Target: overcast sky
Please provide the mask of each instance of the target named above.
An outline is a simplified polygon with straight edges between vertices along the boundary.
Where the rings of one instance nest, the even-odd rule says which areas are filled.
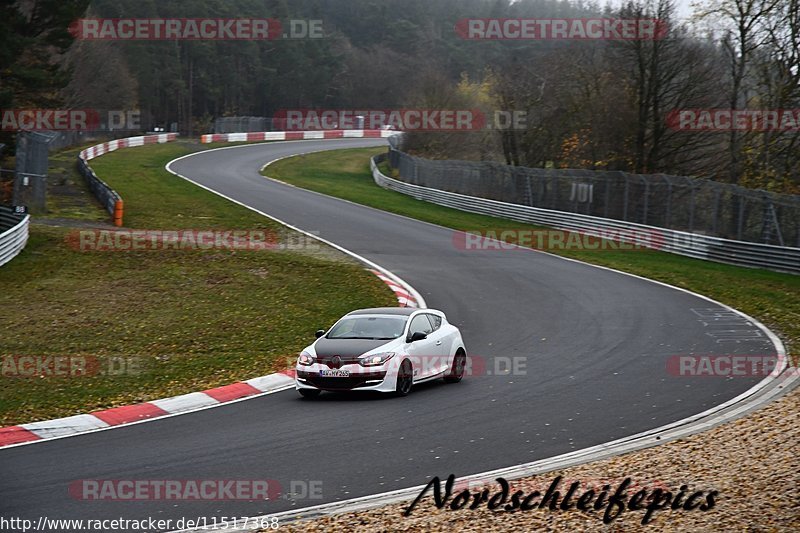
[[[692,3],[697,3],[699,0],[674,0],[676,7],[676,12],[677,18],[682,20],[690,18],[693,12]],[[611,0],[612,5],[621,5],[623,2],[623,0]]]

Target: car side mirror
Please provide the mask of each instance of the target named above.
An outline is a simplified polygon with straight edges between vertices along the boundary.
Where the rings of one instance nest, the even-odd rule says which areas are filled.
[[[426,339],[428,335],[420,331],[417,331],[412,334],[410,338],[409,342],[413,343],[414,342]]]
[[[318,338],[322,337],[327,332],[323,329],[320,329],[315,332],[315,337]]]

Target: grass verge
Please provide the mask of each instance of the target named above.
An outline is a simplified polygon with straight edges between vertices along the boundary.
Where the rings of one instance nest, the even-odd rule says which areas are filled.
[[[734,266],[688,258],[670,253],[648,250],[615,250],[593,251],[566,250],[553,253],[590,263],[605,266],[667,283],[706,295],[751,315],[761,321],[779,335],[786,344],[789,354],[800,344],[800,276]],[[296,186],[458,230],[525,230],[538,228],[518,222],[464,212],[421,201],[400,193],[383,189],[374,184],[369,169],[369,157],[384,152],[385,148],[365,149],[354,149],[304,155],[278,161],[265,169],[265,175]]]
[[[63,190],[51,191],[47,217],[35,217],[27,247],[17,258],[0,269],[0,302],[3,330],[0,345],[3,367],[0,390],[0,426],[64,416],[200,390],[262,375],[285,367],[285,362],[313,339],[313,332],[354,308],[397,304],[385,285],[346,256],[330,249],[246,251],[216,250],[173,250],[122,252],[80,252],[66,244],[69,234],[87,226],[108,227],[108,216],[91,196],[71,163],[78,150],[70,150],[53,157],[52,182]],[[167,173],[163,166],[170,160],[204,147],[179,142],[117,151],[91,161],[96,172],[123,196],[126,206],[125,226],[138,229],[259,230],[284,231],[276,223]],[[18,374],[20,356],[67,356],[100,362],[88,370],[112,370],[94,375],[23,377]]]

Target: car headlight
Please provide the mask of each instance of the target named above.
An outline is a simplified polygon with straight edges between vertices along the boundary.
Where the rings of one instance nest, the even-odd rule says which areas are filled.
[[[299,365],[308,366],[312,365],[316,362],[316,358],[304,350],[299,356],[297,362]]]
[[[359,362],[361,366],[376,366],[383,365],[387,361],[392,358],[395,354],[392,352],[373,354],[359,358]]]

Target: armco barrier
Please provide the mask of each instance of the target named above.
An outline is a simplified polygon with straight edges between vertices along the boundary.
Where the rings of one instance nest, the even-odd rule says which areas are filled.
[[[27,243],[29,232],[30,215],[16,215],[10,207],[0,206],[0,267],[8,262],[21,252]]]
[[[78,169],[87,181],[90,189],[95,196],[112,216],[115,226],[123,226],[123,201],[120,195],[96,175],[87,162],[104,154],[120,149],[169,142],[175,140],[179,134],[173,133],[146,136],[142,136],[120,139],[96,145],[81,151],[78,157]]]
[[[355,138],[386,138],[397,135],[398,131],[388,130],[322,130],[318,131],[285,131],[213,134],[201,135],[201,143],[224,142],[248,142],[271,141],[330,139]]]
[[[577,232],[629,232],[638,231],[659,236],[657,249],[699,259],[709,260],[741,266],[764,268],[777,271],[800,274],[800,248],[777,246],[731,240],[586,215],[551,210],[469,196],[411,184],[386,176],[378,169],[378,164],[386,159],[386,155],[379,155],[372,159],[371,166],[374,181],[381,187],[406,194],[415,198],[444,206],[485,215]]]
[[[555,211],[575,213],[733,240],[781,246],[800,247],[800,195],[780,194],[707,179],[663,174],[637,174],[620,171],[521,167],[493,161],[436,160],[418,157],[404,152],[396,144],[388,154],[390,166],[399,172],[400,179],[407,183],[461,194]]]

